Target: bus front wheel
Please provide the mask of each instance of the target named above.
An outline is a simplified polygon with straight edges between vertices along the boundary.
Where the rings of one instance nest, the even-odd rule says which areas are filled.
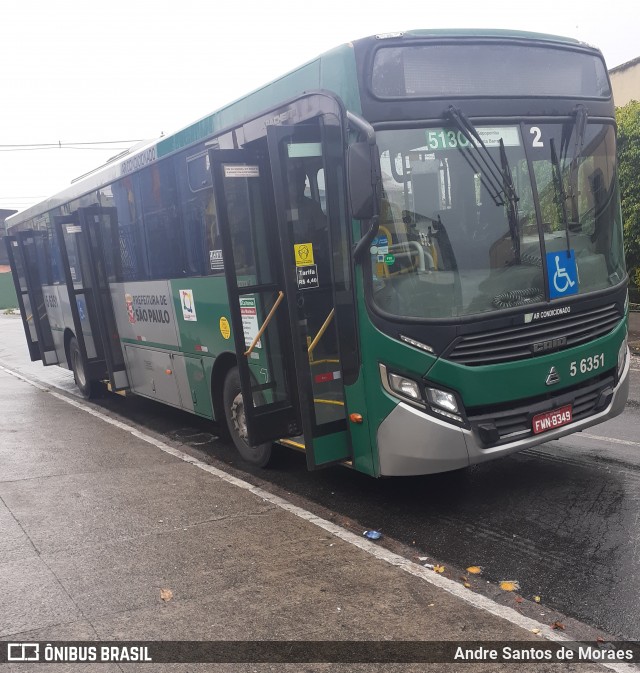
[[[89,380],[85,361],[83,357],[76,337],[72,337],[69,343],[69,357],[76,385],[82,394],[84,398],[88,399],[97,397],[99,393],[98,384],[97,382]]]
[[[225,380],[223,392],[223,400],[225,416],[229,432],[236,448],[244,460],[252,465],[259,467],[266,467],[272,458],[272,442],[267,442],[254,447],[249,445],[244,403],[241,391],[240,378],[238,368],[234,367],[228,373]]]

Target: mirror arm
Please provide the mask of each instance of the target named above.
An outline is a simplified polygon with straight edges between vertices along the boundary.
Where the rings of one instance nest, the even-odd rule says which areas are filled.
[[[366,141],[370,146],[374,146],[376,141],[375,138],[375,131],[371,125],[366,120],[352,112],[347,111],[347,120],[350,127],[360,132],[364,136]]]
[[[369,249],[372,242],[378,233],[379,225],[379,215],[375,214],[371,219],[370,227],[366,234],[358,241],[353,251],[353,256],[355,263],[359,262],[364,252]]]

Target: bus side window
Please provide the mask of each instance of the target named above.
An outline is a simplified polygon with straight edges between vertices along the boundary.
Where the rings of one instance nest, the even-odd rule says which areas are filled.
[[[112,185],[112,193],[113,203],[117,210],[119,234],[120,259],[122,276],[119,280],[128,281],[146,280],[149,278],[145,243],[140,210],[140,201],[137,176],[127,176]]]
[[[177,205],[177,192],[172,160],[165,160],[142,170],[140,177],[140,188],[142,199],[143,220],[146,237],[150,275],[152,279],[160,279],[179,278],[185,275],[184,254],[184,242],[182,238],[182,230]]]
[[[215,264],[211,244],[211,226],[215,227],[215,214],[211,217],[212,207],[215,211],[212,201],[211,175],[208,169],[208,157],[205,150],[201,149],[194,154],[192,150],[177,156],[175,160],[175,166],[181,216],[184,228],[185,246],[185,276],[199,276],[224,272],[222,266]]]

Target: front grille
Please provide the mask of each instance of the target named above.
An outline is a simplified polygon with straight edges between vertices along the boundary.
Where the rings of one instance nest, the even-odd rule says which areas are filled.
[[[525,438],[533,435],[532,420],[535,415],[572,404],[572,422],[578,421],[602,410],[609,404],[615,383],[614,375],[600,375],[597,381],[587,386],[581,384],[556,395],[549,394],[519,401],[517,406],[487,413],[480,409],[469,409],[467,417],[472,429],[482,444],[486,446],[494,446]]]
[[[623,317],[614,303],[607,306],[567,315],[548,320],[511,327],[489,330],[475,334],[462,336],[455,344],[452,350],[443,357],[457,363],[469,366],[475,366],[504,363],[546,354],[551,351],[533,353],[533,344],[554,339],[567,339],[562,345],[554,350],[561,350],[589,342],[610,332]]]

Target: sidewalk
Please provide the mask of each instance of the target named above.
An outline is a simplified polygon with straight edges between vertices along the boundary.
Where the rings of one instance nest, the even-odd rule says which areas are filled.
[[[43,391],[0,369],[0,638],[7,640],[315,640],[460,640],[541,641],[529,628],[518,626],[355,546],[291,512],[222,476],[181,459],[179,448],[165,450],[86,411],[84,403],[63,401],[64,393]],[[215,670],[219,671],[384,670],[425,671],[425,665],[244,665],[103,665],[47,665],[42,671],[171,671]],[[527,665],[527,671],[604,671],[595,664],[557,664],[541,662]],[[508,668],[497,664],[464,664],[467,673]],[[5,670],[26,673],[25,665],[11,664]],[[361,540],[360,544],[375,549],[375,543]],[[423,575],[430,571],[411,563]]]

